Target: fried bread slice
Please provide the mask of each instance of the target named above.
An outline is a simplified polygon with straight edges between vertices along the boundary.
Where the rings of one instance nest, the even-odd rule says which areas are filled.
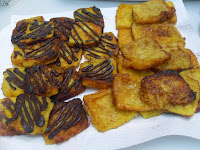
[[[11,41],[13,44],[17,44],[20,43],[20,39],[21,41],[24,37],[27,29],[28,24],[33,21],[36,20],[40,22],[45,20],[44,19],[42,16],[36,16],[38,17],[28,18],[30,19],[25,19],[21,20],[16,23],[16,27],[14,29],[11,37]]]
[[[55,35],[60,37],[61,40],[66,41],[64,40],[69,40],[70,32],[71,29],[74,21],[73,19],[65,17],[56,17],[58,18],[53,18],[49,20],[54,23],[55,31]],[[69,20],[71,21],[68,21]]]
[[[186,105],[177,104],[177,105],[168,104],[164,106],[164,109],[170,112],[178,114],[186,117],[190,117],[193,116],[196,111],[198,105],[199,97],[199,92],[200,88],[199,83],[198,81],[191,78],[187,76],[183,76],[182,74],[182,76],[186,82],[187,82],[191,89],[195,92],[196,96],[195,100],[191,102]]]
[[[104,89],[112,86],[113,78],[116,73],[117,75],[117,63],[115,58],[113,57],[114,58],[98,59],[92,59],[81,64],[79,69],[79,73],[82,79],[82,84],[87,87],[90,87],[98,89]]]
[[[84,57],[89,60],[89,59],[94,58],[98,59],[103,58],[108,58],[114,56],[116,56],[119,52],[119,48],[118,44],[117,39],[113,33],[111,32],[107,32],[103,33],[100,40],[98,45],[94,47],[90,47],[82,49],[84,50]]]
[[[140,95],[141,100],[148,103],[153,106],[157,109],[159,110],[164,109],[165,105],[170,104],[174,106],[179,104],[182,105],[186,105],[191,102],[195,101],[196,97],[196,95],[194,91],[190,89],[190,87],[185,81],[178,73],[178,72],[171,70],[166,70],[150,76],[143,78],[141,82]]]
[[[20,42],[25,44],[29,44],[28,45],[36,43],[42,41],[53,38],[54,36],[54,25],[52,21],[42,21],[34,20],[28,24],[26,32],[24,37]]]
[[[54,107],[52,111],[49,119],[48,124],[46,131],[43,135],[43,137],[45,141],[46,144],[57,144],[65,141],[76,135],[86,129],[89,125],[87,116],[84,109],[82,105],[82,101],[78,98],[77,98],[67,102],[65,102],[55,103]]]
[[[59,81],[59,90],[58,94],[51,96],[51,100],[54,102],[58,102],[66,100],[79,94],[85,91],[86,88],[82,85],[80,77],[74,67],[72,67],[64,71],[64,73],[62,73],[63,81],[62,79],[60,83]]]
[[[164,113],[164,111],[162,110],[152,110],[150,111],[141,111],[139,112],[141,116],[145,119],[147,119],[153,117],[158,116]]]
[[[111,129],[117,128],[122,125],[128,122],[132,119],[137,116],[137,112],[133,111],[126,111],[117,109],[113,103],[113,99],[112,92],[111,88],[107,88],[109,89],[104,89],[97,92],[93,94],[87,95],[86,94],[83,98],[85,106],[85,109],[87,113],[90,117],[91,118],[91,122],[99,132],[104,132]]]
[[[57,60],[51,64],[49,64],[50,67],[57,68],[61,68],[68,69],[72,67],[78,68],[79,65],[82,58],[82,50],[81,48],[71,47],[69,45],[67,41],[60,40],[59,42],[59,46],[58,51],[59,56]]]
[[[81,20],[93,23],[99,26],[103,29],[104,27],[104,23],[103,16],[100,9],[94,6],[93,7],[85,8],[81,8],[75,11],[74,13],[74,17],[76,21],[79,20]]]
[[[129,4],[125,4],[123,3],[119,5],[116,13],[116,27],[117,31],[119,29],[130,29],[132,25],[133,21],[132,11],[133,5]]]
[[[147,24],[141,25],[143,24],[137,24],[133,23],[132,28],[132,34],[135,40],[136,40],[142,37],[148,37],[152,38],[158,42],[162,47],[177,47],[175,46],[185,47],[185,41],[183,37],[181,35],[177,29],[174,25],[167,22],[163,22],[165,23],[151,24]]]
[[[190,49],[185,49],[185,51],[190,57],[191,63],[193,67],[193,68],[197,68],[200,67],[199,63],[196,56],[195,55]]]
[[[170,8],[165,2],[164,0],[152,0],[138,4],[134,4],[133,7],[133,19],[135,23],[141,24],[145,24],[160,23],[172,18],[173,14],[175,10]]]
[[[117,58],[117,60],[118,72],[123,74],[127,74],[135,76],[143,77],[148,76],[153,74],[155,73],[150,70],[151,69],[141,70],[136,70],[130,67],[124,67],[123,64],[123,59],[124,59],[122,55],[118,55]]]
[[[166,1],[166,3],[170,8],[171,9],[174,11],[172,18],[167,20],[167,22],[174,24],[177,23],[177,17],[175,7],[173,3],[174,2],[169,1]]]
[[[0,100],[0,135],[3,136],[9,136],[25,134],[33,135],[42,134],[44,133],[47,127],[50,113],[53,107],[53,104],[48,97],[39,97],[35,95],[30,95],[22,94],[18,96],[10,98],[5,98]]]
[[[81,20],[74,22],[71,30],[71,34],[69,40],[69,45],[72,46],[84,48],[83,47],[93,46],[97,45],[101,37],[103,31],[101,27],[95,24],[90,22],[86,22]]]
[[[122,110],[137,111],[147,111],[154,110],[154,108],[152,106],[145,102],[140,99],[140,95],[139,92],[141,84],[141,81],[143,77],[135,76],[131,76],[127,74],[119,74],[121,73],[114,75],[114,79],[112,89],[114,101],[117,108]]]
[[[123,45],[127,44],[133,41],[133,38],[131,29],[119,29],[118,32],[118,38],[119,48],[121,49]]]
[[[189,69],[193,67],[192,61],[193,62],[196,60],[191,61],[191,57],[190,56],[187,52],[183,50],[178,47],[167,47],[162,49],[166,50],[165,51],[171,54],[171,59],[166,62],[163,64],[153,67],[153,70],[157,71],[172,70],[179,71],[185,69]]]
[[[24,85],[25,73],[25,69],[24,67],[21,67],[17,68],[12,68],[6,69],[6,71],[4,73],[4,77],[2,85],[2,90],[5,97],[16,97],[20,94],[24,93]]]
[[[60,40],[56,37],[52,38],[43,42],[38,43],[28,46],[21,48],[19,46],[15,45],[14,50],[11,56],[11,60],[13,65],[18,66],[30,67],[36,65],[44,64],[48,64],[56,61],[58,57],[58,40]]]
[[[125,59],[123,59],[123,66],[126,67],[131,67],[135,69],[140,70],[148,69],[163,63],[170,59],[170,54],[163,50],[162,49],[158,43],[154,40],[152,38],[144,37],[131,42],[131,43],[124,45],[121,50],[122,54],[123,55]]]
[[[60,84],[63,80],[62,74],[62,70],[58,70],[47,67],[49,66],[42,65],[40,66],[34,66],[26,69],[25,71],[26,75],[24,81],[24,89],[25,93],[30,94],[35,94],[37,95],[50,97],[51,96],[57,94],[60,86]]]

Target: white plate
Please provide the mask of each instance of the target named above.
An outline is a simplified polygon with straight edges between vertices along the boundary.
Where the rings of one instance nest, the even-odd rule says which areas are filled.
[[[71,149],[117,149],[127,147],[141,143],[160,137],[168,135],[180,135],[189,136],[195,138],[200,139],[199,129],[200,125],[200,113],[196,113],[193,117],[189,118],[185,118],[177,115],[167,114],[160,115],[160,116],[151,118],[146,120],[139,116],[135,118],[128,123],[116,129],[112,129],[104,133],[101,133],[96,130],[92,124],[90,127],[71,139],[61,144],[55,145],[46,145],[42,137],[40,136],[22,136],[4,137],[0,137],[0,150],[15,150],[13,149],[28,150],[34,149],[41,150],[52,150],[56,149],[58,150]],[[10,25],[9,25],[0,31],[0,74],[0,81],[2,84],[3,78],[3,72],[7,68],[13,67],[10,60],[10,57],[13,50],[13,46],[10,41],[13,28],[14,29],[16,21],[26,18],[34,17],[29,15],[30,16],[12,16]],[[183,36],[186,37],[186,47],[192,50],[197,56],[199,61],[200,59],[198,52],[200,46],[200,40],[196,33],[194,33],[190,24],[189,24],[189,19],[183,4],[181,0],[173,0],[177,11],[178,21],[176,26]],[[101,10],[104,16],[105,24],[105,32],[109,31],[117,35],[117,32],[115,28],[115,20],[116,8],[105,8]],[[47,20],[53,17],[73,17],[73,12],[62,12],[64,13],[48,14],[40,14]],[[96,90],[87,89],[82,95],[76,96],[81,98],[85,95],[93,92]],[[1,91],[0,93],[0,98],[4,97]],[[85,59],[81,60],[84,61]]]

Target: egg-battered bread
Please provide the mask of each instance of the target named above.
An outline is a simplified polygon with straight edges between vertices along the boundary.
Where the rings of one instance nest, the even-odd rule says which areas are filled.
[[[82,105],[82,101],[78,98],[76,99],[74,99],[68,102],[65,102],[55,103],[54,107],[52,111],[49,119],[48,124],[46,131],[43,135],[43,137],[45,141],[46,144],[57,144],[65,141],[76,135],[86,129],[89,125],[87,116]]]
[[[147,119],[153,117],[158,116],[164,113],[164,111],[162,110],[152,110],[150,111],[141,111],[139,112],[141,116],[145,119]]]
[[[174,11],[172,18],[167,20],[167,22],[174,24],[177,23],[177,17],[175,7],[173,3],[174,2],[169,1],[166,1],[166,3],[170,8],[171,9]]]
[[[131,28],[129,29],[119,29],[118,32],[118,38],[119,48],[121,49],[123,45],[127,44],[133,41],[133,38]]]
[[[18,96],[10,98],[5,98],[0,100],[0,135],[3,136],[9,136],[25,134],[32,135],[42,134],[44,133],[46,129],[48,124],[49,116],[53,107],[53,104],[48,97],[39,97],[35,95],[30,95],[22,94]]]
[[[112,86],[113,78],[116,73],[117,75],[117,63],[115,58],[109,58],[105,59],[92,59],[81,64],[80,66],[79,73],[81,77],[82,80],[82,84],[87,87],[90,87],[98,89],[104,89]]]
[[[85,106],[85,108],[87,113],[90,117],[91,118],[91,122],[99,132],[104,132],[108,130],[117,128],[122,125],[128,122],[132,119],[137,116],[137,112],[133,111],[128,111],[120,110],[116,108],[113,102],[112,90],[109,87],[108,89],[104,89],[97,92],[93,94],[87,95],[86,94],[83,98]]]

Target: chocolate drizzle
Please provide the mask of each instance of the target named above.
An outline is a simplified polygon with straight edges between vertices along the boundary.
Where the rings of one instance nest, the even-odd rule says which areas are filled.
[[[41,127],[43,126],[45,122],[44,118],[41,113],[41,111],[44,111],[47,107],[48,103],[47,102],[46,97],[42,97],[42,102],[34,95],[29,96],[25,94],[22,94],[17,97],[15,105],[11,100],[9,103],[3,103],[4,106],[7,107],[12,114],[12,117],[10,118],[5,117],[7,116],[3,116],[1,117],[6,119],[6,125],[15,120],[20,116],[22,125],[25,132],[30,133],[32,133],[34,128],[34,122],[36,126]],[[12,107],[10,106],[14,106],[14,110]]]
[[[39,37],[39,38],[43,39],[50,34],[51,34],[54,29],[53,24],[47,21],[46,21],[41,24],[40,25],[36,19],[35,18],[34,22],[31,22],[30,25],[31,25],[29,29],[31,32],[32,30],[32,32],[26,35],[25,38],[25,39],[29,39],[30,38],[35,39]]]
[[[78,21],[76,20],[81,20],[94,23],[95,24],[103,28],[104,27],[103,16],[101,13],[100,9],[94,6],[92,7],[93,13],[88,11],[84,8],[81,9],[81,13],[77,11],[74,12],[75,17],[76,19],[74,20]],[[80,18],[77,18],[78,17]]]
[[[26,75],[25,80],[24,91],[29,94],[44,94],[46,92],[48,85],[51,86],[56,86],[60,87],[59,81],[58,81],[57,77],[61,75],[62,74],[58,73],[54,70],[48,70],[50,69],[43,67],[45,66],[34,66],[30,68],[27,68],[26,71]]]
[[[95,66],[92,64],[89,65],[83,68],[82,68],[81,72],[82,70],[82,76],[80,77],[85,77],[97,80],[107,80],[105,81],[109,82],[113,80],[113,76],[112,71],[114,70],[114,66],[112,64],[111,66],[111,61],[110,59],[106,59],[100,63],[99,64]]]
[[[21,89],[25,88],[24,87],[24,82],[25,74],[21,72],[18,68],[16,68],[12,71],[8,69],[5,71],[7,72],[9,76],[7,78],[6,76],[6,81],[8,82],[10,87],[14,90],[16,90],[16,87],[13,86],[13,84],[20,88]],[[19,75],[20,77],[20,78],[18,77]],[[23,79],[20,79],[21,78]]]
[[[91,57],[93,57],[97,59],[100,59],[101,57],[102,56],[98,55],[98,53],[102,53],[108,55],[110,57],[114,55],[113,49],[114,50],[118,48],[118,45],[116,44],[111,43],[112,39],[113,41],[113,37],[107,34],[103,35],[105,36],[102,36],[100,40],[98,45],[94,47],[90,47],[82,49],[86,52],[88,52],[88,54],[87,55]],[[110,42],[108,42],[109,40]]]
[[[46,130],[46,133],[48,133],[48,138],[51,139],[55,137],[59,132],[63,130],[67,130],[73,126],[80,122],[86,118],[88,118],[87,117],[84,110],[82,106],[82,103],[80,99],[78,98],[76,99],[71,100],[73,101],[58,103],[55,104],[50,116],[50,121],[53,119],[52,123],[49,123],[49,124]]]

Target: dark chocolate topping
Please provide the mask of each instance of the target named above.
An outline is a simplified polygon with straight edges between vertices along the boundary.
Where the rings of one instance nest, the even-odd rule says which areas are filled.
[[[49,133],[48,138],[51,139],[55,137],[59,132],[63,130],[67,130],[78,123],[86,118],[87,118],[84,110],[82,104],[81,100],[78,98],[76,98],[71,101],[67,102],[57,103],[55,104],[50,116],[50,120],[53,119],[54,119],[52,123],[48,125],[47,130],[46,128],[46,133]],[[55,117],[56,115],[56,119]]]
[[[103,16],[101,13],[100,9],[94,6],[92,8],[94,12],[95,13],[92,13],[88,11],[84,8],[83,7],[81,13],[80,13],[77,11],[74,12],[75,15],[76,20],[75,18],[76,21],[77,21],[78,18],[76,18],[77,17],[79,17],[79,19],[85,21],[94,23],[94,24],[98,25],[103,28],[104,27]]]
[[[47,107],[48,103],[47,102],[46,97],[42,97],[42,102],[36,97],[38,96],[32,95],[31,96],[24,94],[22,94],[18,96],[15,104],[11,103],[13,102],[7,103],[3,103],[3,105],[7,107],[10,111],[12,114],[12,118],[8,118],[5,116],[2,117],[6,119],[6,125],[15,120],[20,116],[22,125],[25,132],[30,133],[32,133],[34,128],[34,121],[36,126],[41,127],[43,126],[45,122],[44,118],[41,113],[41,111],[44,111]],[[10,106],[14,106],[14,109]]]
[[[92,64],[89,65],[83,68],[82,68],[81,72],[82,70],[82,77],[85,77],[97,80],[107,80],[105,81],[109,82],[113,80],[113,76],[112,71],[114,70],[114,66],[112,65],[111,64],[111,60],[109,59],[107,59],[103,61],[99,64],[95,66]]]
[[[16,90],[16,89],[13,85],[13,84],[20,88],[21,89],[25,88],[24,87],[24,82],[25,74],[21,72],[18,68],[16,68],[12,71],[8,69],[5,71],[7,72],[9,76],[7,78],[6,76],[6,81],[8,82],[10,87],[14,90]],[[23,79],[21,79],[17,76],[19,76]]]

